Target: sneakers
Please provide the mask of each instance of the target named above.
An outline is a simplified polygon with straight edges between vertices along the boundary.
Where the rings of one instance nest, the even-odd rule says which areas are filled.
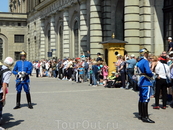
[[[92,85],[92,87],[97,87],[97,85]]]
[[[70,81],[72,81],[72,79],[67,80]]]
[[[162,109],[166,109],[166,106],[163,106]]]
[[[158,106],[154,106],[153,109],[160,109],[160,107]]]

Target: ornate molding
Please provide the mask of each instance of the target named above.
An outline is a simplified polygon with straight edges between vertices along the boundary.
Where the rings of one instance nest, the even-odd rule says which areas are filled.
[[[34,19],[35,18],[39,17],[41,18],[45,18],[43,17],[48,16],[52,14],[52,13],[61,12],[62,10],[66,10],[67,9],[75,4],[77,4],[78,1],[76,0],[55,0],[57,1],[53,0],[50,0],[48,4],[48,2],[43,2],[37,6],[35,8],[36,12],[37,13],[28,15],[30,16],[29,21]]]

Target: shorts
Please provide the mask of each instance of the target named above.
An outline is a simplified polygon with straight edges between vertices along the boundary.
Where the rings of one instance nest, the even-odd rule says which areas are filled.
[[[84,79],[84,74],[79,74],[79,78]]]

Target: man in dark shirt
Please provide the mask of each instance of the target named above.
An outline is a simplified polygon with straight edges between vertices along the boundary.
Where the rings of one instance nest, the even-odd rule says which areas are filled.
[[[173,51],[173,46],[172,37],[168,37],[169,46],[168,51],[168,52]]]
[[[91,56],[90,55],[90,51],[88,50],[86,55],[87,59],[88,57],[90,61]]]
[[[99,61],[103,61],[102,56],[101,58],[101,53],[97,53],[97,57],[96,61],[98,62]]]

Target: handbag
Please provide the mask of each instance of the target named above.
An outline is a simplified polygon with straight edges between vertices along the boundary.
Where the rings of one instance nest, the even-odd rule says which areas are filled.
[[[167,74],[164,64],[162,63],[163,64],[166,76],[166,79],[167,87],[171,87],[171,81],[167,75]]]

